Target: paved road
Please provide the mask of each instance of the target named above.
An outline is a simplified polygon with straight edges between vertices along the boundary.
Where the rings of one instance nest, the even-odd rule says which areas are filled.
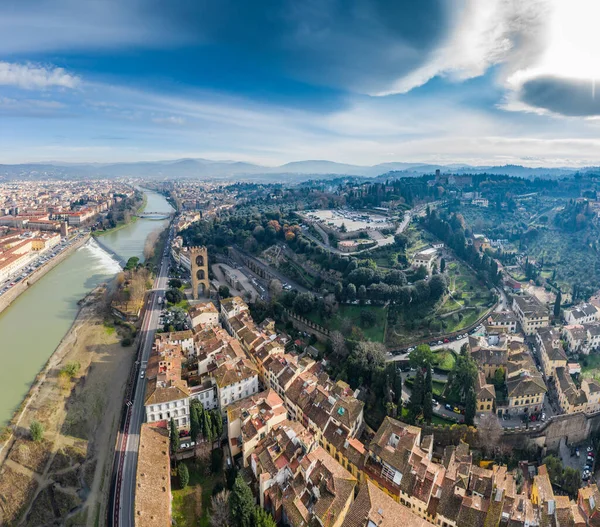
[[[133,392],[123,431],[119,435],[115,456],[116,472],[116,477],[111,498],[112,502],[112,514],[108,516],[109,525],[129,527],[134,527],[135,483],[141,425],[144,421],[144,400],[146,379],[140,379],[140,372],[137,368],[135,372]],[[159,325],[158,321],[161,309],[158,303],[158,298],[164,295],[167,288],[169,261],[169,256],[164,256],[161,263],[160,269],[148,298],[149,305],[145,313],[141,328],[142,332],[138,357],[144,371],[151,351],[155,332]]]

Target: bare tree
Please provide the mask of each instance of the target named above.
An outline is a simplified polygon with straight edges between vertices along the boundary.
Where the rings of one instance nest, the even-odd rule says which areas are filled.
[[[219,493],[211,497],[211,508],[210,523],[212,527],[228,527],[230,524],[230,518],[229,499],[230,493],[228,490],[224,490]]]
[[[341,332],[337,331],[333,331],[330,336],[330,339],[333,353],[336,357],[341,358],[346,358],[348,351],[346,344],[345,339]]]
[[[277,279],[272,279],[269,284],[269,290],[271,297],[275,298],[275,299],[281,294],[283,289],[282,286],[281,281]]]
[[[146,261],[150,259],[154,256],[155,252],[155,248],[157,244],[160,234],[158,230],[150,233],[147,237],[145,242],[143,254]]]
[[[498,447],[500,443],[499,442],[503,434],[503,429],[496,415],[492,413],[485,413],[480,417],[477,429],[480,443],[486,452],[488,454],[492,453],[494,449]]]

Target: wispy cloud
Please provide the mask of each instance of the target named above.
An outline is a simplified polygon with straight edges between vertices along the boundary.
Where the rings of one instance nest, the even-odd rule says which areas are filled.
[[[23,64],[4,62],[0,62],[0,85],[9,86],[14,86],[19,88],[31,90],[36,89],[41,90],[53,87],[74,88],[78,86],[80,82],[80,78],[67,72],[62,68],[50,66],[38,65],[29,63]]]
[[[159,124],[173,125],[182,126],[187,122],[183,117],[175,116],[169,116],[167,117],[157,117],[152,119],[153,122]]]

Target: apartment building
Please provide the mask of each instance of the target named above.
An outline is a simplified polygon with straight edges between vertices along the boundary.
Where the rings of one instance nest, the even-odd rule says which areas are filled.
[[[523,351],[511,355],[507,367],[507,371],[506,384],[508,396],[508,406],[498,410],[498,415],[507,414],[515,416],[525,414],[530,415],[542,411],[547,388],[546,384],[539,371],[538,371],[532,358],[528,352]]]
[[[600,312],[597,307],[592,304],[587,303],[583,303],[570,309],[566,309],[562,312],[567,325],[577,325],[588,324],[596,322],[600,319]]]
[[[545,327],[549,325],[549,313],[548,308],[541,303],[534,295],[528,295],[524,296],[514,296],[512,308],[516,316],[522,331],[528,336],[533,335],[537,329]]]
[[[277,393],[269,389],[232,404],[228,406],[226,411],[228,426],[228,438],[230,451],[232,458],[241,454],[243,466],[248,467],[249,457],[255,449],[258,443],[262,439],[276,426],[287,420],[287,412],[281,398]]]
[[[567,364],[567,357],[562,345],[559,329],[551,328],[539,328],[536,333],[536,343],[541,364],[542,370],[547,378],[552,377],[556,369],[560,367],[566,368]]]
[[[412,266],[413,268],[424,267],[428,273],[432,272],[433,267],[437,260],[437,250],[434,248],[430,248],[417,252],[413,257]]]
[[[507,311],[495,312],[491,313],[486,320],[485,324],[489,332],[503,331],[512,334],[516,333],[518,320],[512,311],[505,310]]]
[[[216,307],[212,302],[206,302],[191,307],[188,312],[192,324],[192,328],[202,328],[219,326],[219,312]]]
[[[484,372],[480,370],[477,375],[475,388],[477,412],[479,413],[494,412],[495,410],[496,393],[494,385],[487,382]]]

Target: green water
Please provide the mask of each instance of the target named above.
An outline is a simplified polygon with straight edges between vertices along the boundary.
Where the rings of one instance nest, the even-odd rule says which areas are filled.
[[[145,242],[148,235],[155,230],[162,231],[168,225],[169,220],[138,219],[136,222],[132,223],[121,229],[113,231],[101,236],[101,242],[106,245],[125,260],[134,255],[143,260],[143,254]],[[151,212],[168,213],[173,212],[173,209],[163,196],[157,193],[146,191],[147,202],[144,210]]]
[[[0,316],[0,357],[2,364],[0,371],[0,424],[6,424],[26,394],[35,377],[42,368],[72,324],[78,312],[77,302],[96,286],[114,276],[120,269],[119,265],[92,240],[77,250],[14,301]],[[103,241],[124,259],[134,256],[142,257],[145,240],[149,233],[157,229],[164,229],[169,222],[140,219],[134,223],[103,237]],[[163,196],[148,191],[146,210],[169,212],[173,210]]]

